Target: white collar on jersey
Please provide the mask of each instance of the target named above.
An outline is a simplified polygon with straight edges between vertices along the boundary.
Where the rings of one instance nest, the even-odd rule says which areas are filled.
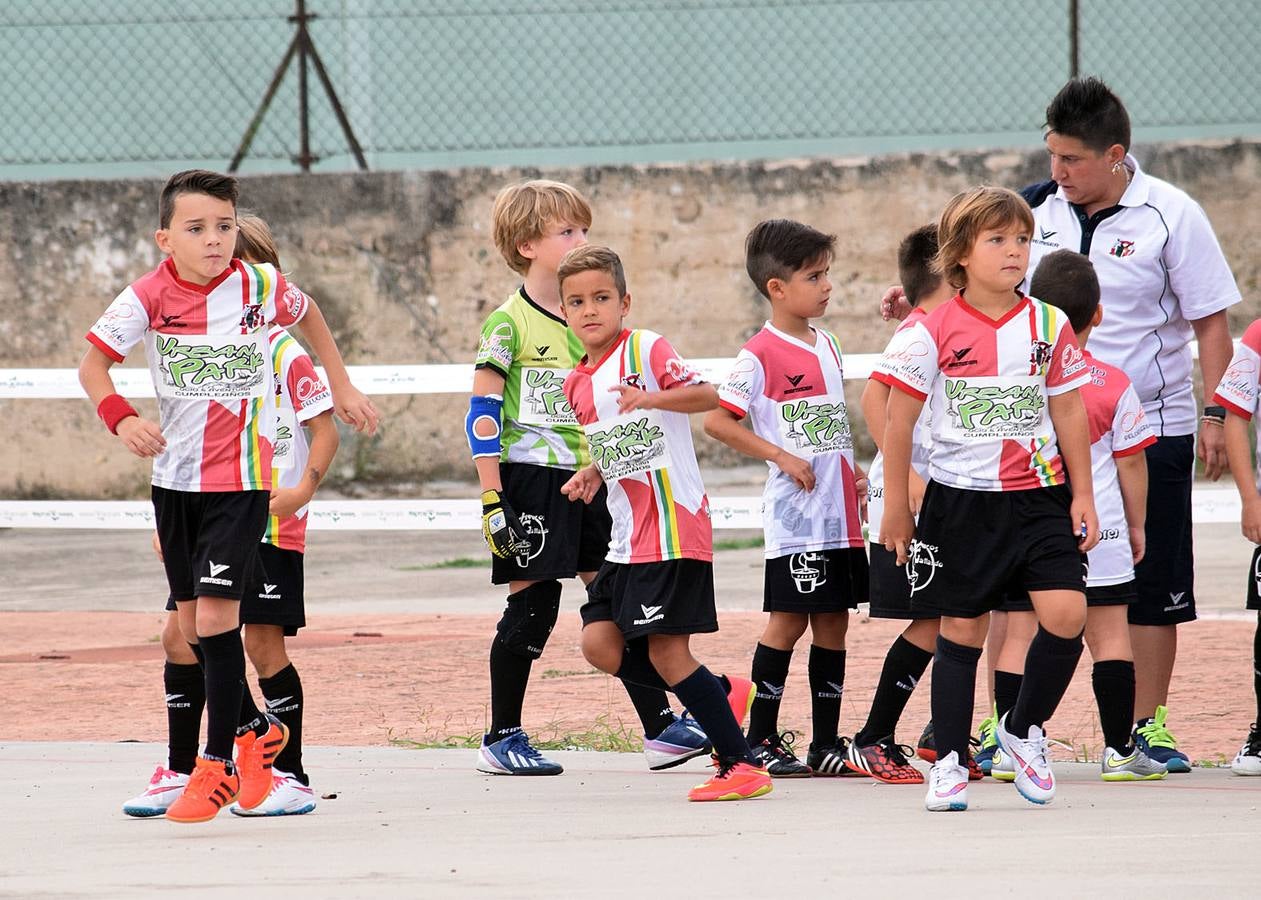
[[[808,344],[800,339],[788,334],[777,328],[768,320],[764,323],[764,328],[783,340],[790,343],[811,351],[816,351],[820,335],[817,327],[811,326],[815,339],[814,343]]]

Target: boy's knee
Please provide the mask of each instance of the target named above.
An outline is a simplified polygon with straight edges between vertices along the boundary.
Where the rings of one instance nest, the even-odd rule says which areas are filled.
[[[161,641],[165,655],[167,661],[179,665],[192,665],[197,663],[196,656],[192,651],[180,625],[178,617],[175,612],[171,612],[168,616],[161,635]]]
[[[245,625],[243,639],[246,655],[260,678],[270,678],[286,667],[289,663],[285,646],[283,628],[279,626],[261,625]]]
[[[554,580],[535,583],[507,597],[507,605],[497,627],[499,638],[508,649],[530,659],[538,659],[557,620],[560,602],[561,586],[559,581]]]

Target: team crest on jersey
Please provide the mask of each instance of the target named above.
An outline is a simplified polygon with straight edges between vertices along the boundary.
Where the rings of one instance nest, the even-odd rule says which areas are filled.
[[[242,314],[240,321],[240,327],[247,330],[255,330],[264,324],[264,317],[261,304],[251,304],[244,308]]]
[[[812,593],[827,582],[827,566],[825,553],[819,552],[806,552],[791,555],[789,559],[789,571],[798,593],[805,594]]]
[[[633,388],[644,390],[644,380],[642,375],[638,373],[631,373],[621,377],[621,383]]]
[[[1031,342],[1030,359],[1030,365],[1037,371],[1042,371],[1050,362],[1053,357],[1053,345],[1043,340],[1035,340]]]
[[[1120,258],[1131,256],[1134,252],[1135,246],[1134,241],[1129,241],[1118,238],[1109,250],[1109,255]]]
[[[910,559],[906,565],[906,572],[911,594],[928,586],[934,578],[936,570],[944,565],[935,558],[939,548],[918,540],[913,540],[909,548]]]

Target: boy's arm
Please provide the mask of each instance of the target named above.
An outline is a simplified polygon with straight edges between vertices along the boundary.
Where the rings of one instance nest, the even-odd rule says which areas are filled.
[[[868,427],[869,433],[878,450],[883,451],[884,433],[891,388],[875,378],[869,378],[860,397],[860,407]]]
[[[506,381],[502,374],[490,367],[483,367],[475,370],[473,382],[472,396],[484,398],[491,397],[502,399]],[[500,457],[496,455],[481,455],[473,457],[480,486],[482,491],[503,491],[499,465]],[[502,416],[499,422],[492,423],[487,417],[475,418],[470,425],[474,436],[481,439],[497,441],[502,427]]]
[[[320,361],[324,367],[329,387],[333,394],[336,414],[345,422],[353,426],[357,432],[375,434],[379,420],[379,415],[372,401],[352,384],[336,342],[315,300],[309,296],[307,312],[294,326],[302,337],[308,348]]]
[[[901,390],[892,390],[889,398],[884,433],[884,467],[885,511],[880,527],[880,534],[885,548],[896,555],[897,565],[905,564],[909,558],[909,547],[914,535],[914,520],[910,506],[909,481],[913,430],[923,407],[924,401]]]
[[[813,468],[809,462],[762,438],[751,430],[743,426],[735,414],[725,407],[720,406],[707,413],[703,421],[704,429],[709,436],[748,456],[773,463],[799,486],[807,491],[813,490],[815,483]]]
[[[618,407],[620,414],[639,409],[658,409],[665,411],[689,414],[714,410],[718,405],[718,392],[714,385],[707,383],[680,385],[666,390],[649,392],[624,384],[620,384],[608,389],[619,394]]]
[[[1145,554],[1145,520],[1148,482],[1145,453],[1140,452],[1114,458],[1131,545],[1133,562],[1136,566]]]
[[[113,433],[119,437],[130,452],[141,458],[155,457],[165,449],[166,443],[158,424],[142,417],[118,394],[109,371],[114,361],[94,345],[89,345],[80,363],[78,372],[80,382],[94,407]]]
[[[1087,552],[1099,542],[1099,528],[1093,495],[1089,427],[1086,411],[1078,390],[1075,388],[1048,396],[1048,411],[1054,427],[1060,452],[1072,490],[1072,504],[1070,510],[1073,531],[1079,539],[1081,552]]]
[[[327,473],[338,448],[340,439],[330,409],[304,422],[310,436],[310,446],[306,469],[299,485],[292,488],[280,488],[272,490],[269,504],[269,513],[284,520],[310,502],[323,478]]]
[[[1261,544],[1261,497],[1258,493],[1255,482],[1255,473],[1252,466],[1252,452],[1248,432],[1249,422],[1228,408],[1224,429],[1227,461],[1241,499],[1242,508],[1241,530],[1246,539],[1255,544]]]
[[[502,429],[502,396],[506,380],[497,370],[484,366],[475,370],[470,409],[466,422],[466,430],[479,479],[483,508],[482,523],[483,537],[492,554],[501,558],[510,558],[529,545],[518,517],[502,494],[503,489],[500,473],[500,437]]]

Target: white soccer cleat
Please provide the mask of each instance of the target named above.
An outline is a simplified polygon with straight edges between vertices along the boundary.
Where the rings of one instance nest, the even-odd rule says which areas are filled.
[[[1044,732],[1038,726],[1030,725],[1027,738],[1020,738],[1007,731],[1007,713],[999,721],[996,732],[1004,757],[1009,758],[1015,774],[1014,782],[1018,791],[1026,800],[1039,805],[1049,804],[1055,796],[1056,785],[1047,754],[1048,747]]]
[[[136,817],[152,817],[164,815],[166,811],[182,793],[190,778],[188,774],[178,773],[159,765],[150,780],[147,790],[124,804],[122,810],[126,815]]]
[[[229,809],[233,814],[244,817],[258,817],[300,815],[313,811],[316,807],[314,791],[292,775],[273,769],[273,787],[267,798],[261,804],[247,811],[234,803]]]
[[[968,768],[959,765],[957,751],[952,751],[943,758],[939,758],[929,771],[925,808],[929,811],[966,811],[968,807],[967,792],[969,777]]]

